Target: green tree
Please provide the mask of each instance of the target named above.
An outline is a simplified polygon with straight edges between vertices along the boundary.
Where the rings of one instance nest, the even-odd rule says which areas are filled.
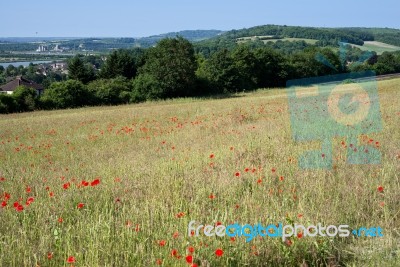
[[[240,75],[239,71],[231,54],[227,49],[223,49],[213,54],[201,67],[197,72],[200,79],[204,79],[208,81],[210,88],[212,88],[212,93],[229,93],[236,92],[240,87],[242,81]]]
[[[11,95],[5,94],[0,94],[0,113],[11,113],[17,111],[17,105],[15,100]]]
[[[235,66],[240,76],[240,84],[238,85],[239,89],[246,89],[250,90],[256,88],[258,84],[257,67],[257,60],[253,52],[249,47],[244,45],[239,45],[232,53],[232,57],[235,63]]]
[[[75,80],[69,80],[64,82],[58,82],[52,83],[48,89],[44,93],[40,99],[44,108],[49,109],[57,109],[77,107],[83,106],[89,104],[91,97],[87,90],[85,86],[82,82]]]
[[[94,97],[90,100],[92,105],[114,105],[124,103],[128,103],[130,100],[132,91],[131,87],[131,83],[126,78],[122,77],[118,77],[114,79],[102,79],[96,80],[88,84],[88,92]]]
[[[26,87],[24,86],[18,86],[14,91],[12,95],[12,97],[15,101],[16,105],[16,110],[19,112],[28,111],[32,111],[35,109],[36,105],[37,93],[35,89]]]
[[[77,80],[85,84],[95,79],[95,72],[92,64],[88,63],[84,63],[84,61],[79,57],[81,56],[77,55],[70,60],[69,59],[68,66],[68,75],[70,79]]]
[[[139,75],[149,75],[146,77],[137,77],[142,81],[151,81],[155,80],[160,86],[160,88],[155,90],[155,94],[151,93],[150,95],[157,95],[157,97],[162,98],[185,96],[190,95],[191,91],[195,84],[196,79],[195,75],[196,67],[196,61],[192,44],[181,37],[165,39],[161,40],[157,45],[157,46],[148,50],[146,56],[146,61],[142,68],[140,68]]]
[[[108,56],[104,64],[101,69],[100,73],[100,77],[108,79],[112,78],[116,78],[117,76],[121,76],[125,77],[129,79],[135,77],[137,71],[135,59],[134,54],[127,50],[121,49],[120,50],[114,51]]]

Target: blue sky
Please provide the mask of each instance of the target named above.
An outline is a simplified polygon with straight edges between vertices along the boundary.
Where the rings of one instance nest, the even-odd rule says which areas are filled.
[[[116,0],[109,1],[93,0],[69,0],[65,1],[35,0],[8,1],[4,0],[0,4],[0,37],[29,37],[33,36],[50,37],[137,37],[182,30],[205,29],[216,29],[225,30],[245,28],[258,25],[270,24],[331,27],[344,26],[356,26],[400,28],[400,21],[399,16],[400,4],[399,0],[382,0],[378,1],[346,0],[329,1],[319,0],[276,0],[272,1],[264,0],[247,1],[239,0],[204,0],[200,1],[178,0],[147,0],[142,1]]]

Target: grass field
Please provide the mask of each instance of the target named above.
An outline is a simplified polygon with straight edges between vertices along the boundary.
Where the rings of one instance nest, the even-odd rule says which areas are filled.
[[[364,51],[374,51],[379,55],[380,55],[384,52],[389,52],[400,51],[400,47],[395,46],[380,42],[372,41],[365,41],[363,46],[353,45],[351,46],[357,47]]]
[[[400,266],[400,184],[399,180],[400,160],[400,79],[379,81],[379,92],[384,129],[381,133],[360,137],[360,142],[366,142],[378,147],[382,154],[382,163],[378,165],[346,165],[346,140],[341,138],[334,139],[334,165],[332,170],[300,170],[296,161],[300,153],[319,144],[299,144],[292,141],[287,101],[285,90],[261,90],[224,99],[181,99],[123,106],[50,111],[5,115],[0,115],[0,243],[0,266],[192,266],[220,266]],[[257,238],[248,243],[243,238],[188,236],[188,223],[193,220],[209,225],[237,223],[244,224],[268,223],[300,224],[349,225],[353,229],[360,227],[382,227],[384,238],[363,237],[292,237],[284,242],[279,238]]]

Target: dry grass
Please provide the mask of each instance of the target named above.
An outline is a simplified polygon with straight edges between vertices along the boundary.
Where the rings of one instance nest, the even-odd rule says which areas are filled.
[[[0,178],[0,202],[5,201],[5,192],[10,195],[6,207],[0,209],[0,266],[69,266],[68,257],[75,256],[74,266],[155,266],[158,260],[164,266],[189,266],[185,259],[189,245],[195,247],[194,262],[201,266],[366,266],[399,265],[400,149],[400,110],[398,100],[400,96],[400,79],[379,82],[379,89],[384,128],[383,132],[367,138],[379,142],[383,157],[380,166],[346,165],[346,150],[341,144],[342,139],[335,140],[334,151],[335,164],[333,170],[299,170],[296,159],[301,152],[319,144],[296,144],[291,138],[287,99],[284,90],[265,90],[239,95],[235,98],[212,100],[181,99],[125,106],[39,112],[0,116]],[[278,239],[258,239],[246,244],[242,237],[232,241],[228,238],[187,237],[187,225],[192,219],[206,224],[239,222],[243,224],[269,223],[334,224],[348,224],[353,228],[379,226],[384,229],[384,238],[292,238],[292,246],[287,246]],[[98,186],[83,186],[82,181],[91,182],[96,179],[101,180]],[[25,210],[18,212],[12,205],[18,201]],[[223,257],[215,257],[216,248],[224,249]],[[175,248],[181,258],[170,256]],[[35,199],[30,205],[25,205],[29,196]],[[384,186],[384,192],[378,192],[378,186]],[[77,209],[78,203],[84,203],[84,208]],[[158,243],[163,240],[167,243],[163,246]]]

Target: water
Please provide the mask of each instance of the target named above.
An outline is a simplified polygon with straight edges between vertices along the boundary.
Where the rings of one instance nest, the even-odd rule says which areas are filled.
[[[19,62],[14,62],[0,63],[0,66],[4,66],[2,67],[6,68],[10,65],[15,65],[13,66],[17,67],[21,65],[25,67],[29,66],[30,63],[37,64],[47,63],[51,63],[53,61],[21,61]]]

